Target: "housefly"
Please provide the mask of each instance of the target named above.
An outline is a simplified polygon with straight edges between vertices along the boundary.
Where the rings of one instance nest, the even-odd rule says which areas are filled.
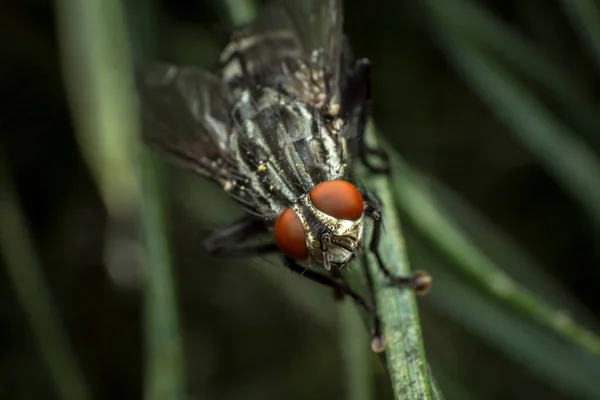
[[[355,60],[342,31],[342,0],[312,0],[312,11],[304,12],[290,2],[271,3],[255,23],[234,33],[231,41],[221,54],[219,70],[213,74],[199,68],[162,64],[147,65],[139,71],[138,80],[145,142],[175,163],[217,183],[246,209],[246,215],[229,226],[214,232],[203,243],[210,253],[221,255],[251,255],[280,252],[286,267],[309,279],[333,288],[338,296],[350,296],[372,316],[372,347],[374,351],[383,351],[385,344],[372,290],[372,278],[365,267],[370,299],[365,299],[349,287],[341,273],[344,267],[358,257],[365,248],[365,220],[373,220],[373,231],[368,247],[373,253],[381,270],[393,285],[411,287],[418,292],[426,291],[430,282],[429,274],[419,271],[409,276],[394,276],[385,265],[378,250],[381,227],[381,207],[376,197],[351,182],[351,163],[358,159],[374,172],[386,173],[387,169],[385,152],[366,146],[364,136],[370,105],[370,63],[364,59]],[[247,243],[261,233],[271,239],[260,245]],[[380,158],[378,164],[371,163],[372,158]]]

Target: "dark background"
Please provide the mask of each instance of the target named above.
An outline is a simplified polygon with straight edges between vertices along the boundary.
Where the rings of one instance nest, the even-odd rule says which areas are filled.
[[[99,399],[133,399],[142,397],[144,359],[141,284],[135,271],[125,275],[111,274],[102,261],[107,215],[98,190],[77,143],[63,85],[52,1],[40,0],[12,1],[0,3],[0,144],[21,201],[49,287],[92,392]],[[519,244],[595,315],[599,312],[597,231],[591,220],[525,148],[463,82],[439,47],[431,22],[418,2],[385,0],[346,1],[346,27],[356,54],[373,60],[374,116],[380,130],[407,160],[447,185]],[[171,178],[169,232],[174,253],[190,398],[233,399],[344,399],[343,363],[339,348],[337,310],[330,293],[279,271],[264,272],[245,261],[222,261],[206,257],[199,244],[207,230],[230,219],[232,204],[190,174],[167,167]],[[428,359],[447,398],[497,399],[516,398],[563,399],[580,398],[578,394],[553,383],[505,347],[493,344],[426,298],[419,301]],[[132,41],[132,48],[151,47],[159,59],[213,66],[231,27],[224,9],[212,1],[130,2],[128,14],[153,12],[160,23],[147,43]],[[568,70],[598,104],[598,71],[560,5],[554,1],[488,1],[477,2]],[[41,360],[35,339],[4,269],[0,269],[0,399],[56,398],[50,376]],[[390,398],[389,381],[373,356],[373,372],[377,385],[377,398]],[[597,152],[597,136],[580,136]],[[411,259],[410,237],[419,237],[413,225],[406,224]],[[428,269],[415,254],[413,268]],[[304,303],[316,304],[321,314],[315,315]],[[539,93],[554,111],[554,100]]]

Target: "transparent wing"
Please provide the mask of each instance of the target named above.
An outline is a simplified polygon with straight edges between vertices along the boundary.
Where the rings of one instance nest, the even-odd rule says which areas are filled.
[[[342,51],[344,42],[343,31],[343,13],[342,0],[314,0],[305,2],[314,9],[309,18],[310,23],[302,31],[303,42],[307,48],[311,49],[312,56],[315,58],[315,63],[328,73],[328,86],[336,91],[335,100],[337,105],[339,102],[339,89],[344,66],[341,63]]]
[[[144,66],[138,71],[137,84],[143,121],[142,132],[144,141],[178,165],[192,170],[206,177],[222,182],[228,179],[232,171],[230,155],[227,153],[231,124],[228,112],[230,108],[230,97],[220,79],[209,73],[196,68],[182,67],[161,63]]]
[[[344,73],[340,65],[343,42],[342,27],[343,23],[342,0],[314,0],[299,2],[279,0],[272,3],[265,9],[255,24],[235,33],[230,44],[223,52],[221,58],[224,79],[229,80],[243,79],[249,77],[261,86],[277,87],[309,104],[320,106],[326,103],[339,104],[341,74]]]
[[[172,162],[217,182],[233,197],[244,205],[250,213],[257,209],[252,190],[243,186],[247,179],[237,171],[230,147],[232,134],[230,112],[232,99],[227,86],[217,77],[201,69],[158,63],[142,67],[137,73],[137,85],[143,122],[142,133],[145,142],[163,155]]]

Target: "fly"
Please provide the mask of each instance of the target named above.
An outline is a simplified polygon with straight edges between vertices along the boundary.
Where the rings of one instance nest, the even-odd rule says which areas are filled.
[[[349,295],[372,316],[372,349],[383,352],[385,346],[369,273],[365,268],[370,297],[367,301],[348,286],[341,273],[344,267],[358,257],[365,249],[365,220],[373,221],[373,233],[367,248],[375,255],[379,268],[393,285],[411,287],[418,293],[428,290],[431,279],[427,273],[418,271],[409,276],[394,276],[385,265],[378,249],[381,230],[381,207],[377,197],[351,183],[351,163],[358,159],[374,172],[388,172],[386,154],[365,144],[364,138],[371,100],[369,60],[354,59],[342,30],[342,0],[313,0],[312,12],[304,14],[289,2],[271,3],[255,23],[234,33],[231,42],[221,53],[219,70],[213,74],[197,68],[158,63],[146,66],[139,72],[138,79],[145,142],[173,162],[217,183],[246,209],[247,215],[225,228],[216,231],[203,241],[208,252],[219,255],[240,256],[280,252],[286,267],[308,279],[333,288],[338,297]],[[248,244],[248,240],[267,233],[272,240],[261,244]],[[380,162],[374,165],[370,162],[371,157],[378,157]]]

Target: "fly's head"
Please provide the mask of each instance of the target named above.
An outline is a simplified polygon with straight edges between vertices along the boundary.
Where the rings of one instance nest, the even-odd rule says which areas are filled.
[[[341,269],[359,255],[362,249],[364,233],[364,204],[362,196],[356,187],[350,183],[342,180],[334,180],[319,183],[307,194],[299,198],[297,202],[290,208],[286,209],[279,217],[275,226],[275,238],[278,245],[285,254],[297,260],[309,259],[313,262],[323,265],[328,270],[333,267]]]

